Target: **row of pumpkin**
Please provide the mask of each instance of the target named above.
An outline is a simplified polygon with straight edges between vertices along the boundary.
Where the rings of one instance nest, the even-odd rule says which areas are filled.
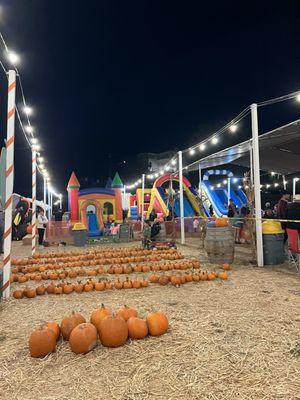
[[[138,264],[133,266],[129,265],[124,266],[122,265],[111,265],[108,269],[102,266],[97,268],[89,269],[73,269],[69,270],[64,268],[57,269],[52,271],[36,272],[30,272],[12,273],[10,280],[12,284],[13,282],[24,283],[30,280],[36,281],[49,280],[54,280],[80,277],[87,276],[91,277],[93,276],[107,274],[118,274],[147,273],[152,271],[156,272],[158,271],[179,270],[196,269],[200,268],[200,262],[196,260],[189,260],[191,261],[173,262],[158,264],[143,264],[145,265]]]
[[[73,313],[62,320],[60,326],[55,322],[51,321],[47,322],[37,329],[32,332],[29,338],[29,351],[31,356],[37,358],[42,358],[56,350],[57,343],[61,336],[64,340],[69,341],[71,350],[76,354],[85,354],[95,348],[99,339],[102,345],[106,347],[118,347],[124,345],[128,338],[135,339],[144,339],[148,334],[152,336],[159,336],[167,332],[169,324],[166,315],[160,311],[148,313],[146,320],[138,318],[138,313],[136,309],[125,306],[118,310],[114,316],[110,309],[102,304],[101,308],[94,310],[91,315],[89,324],[80,313]]]
[[[25,287],[25,289],[15,289],[12,296],[16,299],[21,299],[25,297],[29,298],[33,298],[38,295],[51,294],[69,294],[73,292],[79,293],[86,292],[90,292],[94,290],[99,291],[114,289],[138,289],[148,287],[150,283],[157,283],[164,286],[170,283],[176,286],[190,282],[210,281],[218,278],[222,280],[228,280],[228,275],[226,271],[219,272],[207,271],[198,272],[194,270],[188,273],[172,275],[173,274],[153,274],[149,276],[149,279],[145,278],[141,279],[137,278],[130,280],[127,276],[126,280],[122,280],[118,279],[112,282],[107,280],[102,280],[96,281],[90,280],[85,283],[79,281],[76,283],[62,282],[56,285],[52,283],[46,286],[42,284],[36,287]]]
[[[51,252],[39,254],[35,253],[33,257],[12,260],[12,266],[23,266],[41,264],[63,263],[72,262],[70,263],[81,261],[87,262],[88,261],[97,261],[97,263],[104,263],[108,260],[119,258],[121,263],[135,262],[133,261],[139,262],[149,258],[153,261],[155,257],[161,256],[172,259],[172,257],[181,254],[176,249],[152,250],[145,250],[139,249],[139,251],[131,252],[132,251],[125,252],[121,250],[117,250],[109,252],[99,252],[87,250],[86,252],[72,254],[64,252],[55,253]]]

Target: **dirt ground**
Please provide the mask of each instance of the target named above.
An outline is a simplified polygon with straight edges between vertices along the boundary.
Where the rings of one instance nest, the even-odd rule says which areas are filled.
[[[106,400],[179,399],[189,400],[200,399],[300,399],[300,274],[272,268],[259,268],[239,262],[234,265],[228,281],[192,282],[179,287],[154,285],[138,290],[118,290],[56,296],[41,296],[34,299],[12,300],[0,303],[0,399],[47,400],[84,399]],[[136,307],[143,318],[151,310],[161,309],[169,316],[170,330],[160,338],[150,337],[141,341],[128,341],[125,346],[109,350],[100,345],[86,356],[76,356],[70,350],[67,342],[60,342],[55,353],[41,360],[29,358],[27,343],[30,332],[44,320],[54,320],[58,322],[73,310],[81,313],[88,319],[92,310],[102,302],[116,310],[124,304]],[[205,258],[198,246],[179,246],[184,255]],[[17,243],[13,245],[16,256],[28,253],[29,249]],[[206,264],[203,260],[203,269],[213,269],[217,266]]]

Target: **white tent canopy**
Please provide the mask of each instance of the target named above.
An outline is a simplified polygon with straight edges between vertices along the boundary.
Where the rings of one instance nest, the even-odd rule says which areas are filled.
[[[273,171],[285,175],[295,173],[300,171],[300,119],[259,136],[260,160],[260,170]],[[200,169],[211,168],[226,164],[234,164],[245,167],[250,167],[250,151],[252,144],[252,139],[228,148],[206,157],[194,163],[188,170],[197,170],[200,164]]]

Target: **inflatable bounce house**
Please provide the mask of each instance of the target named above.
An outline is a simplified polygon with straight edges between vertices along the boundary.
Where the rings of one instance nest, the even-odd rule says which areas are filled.
[[[73,171],[67,186],[68,196],[68,206],[70,214],[70,219],[72,223],[81,222],[85,225],[89,232],[89,236],[100,236],[104,226],[104,223],[108,221],[114,221],[120,223],[123,221],[122,201],[122,196],[123,184],[117,171],[113,180],[109,179],[108,180],[105,188],[96,188],[80,189],[80,184],[74,172]]]
[[[154,211],[160,217],[164,218],[169,216],[172,211],[175,217],[180,217],[179,193],[178,191],[179,179],[177,175],[165,174],[155,180],[152,189],[145,189],[144,193],[144,207],[145,217],[149,218],[151,212]],[[184,200],[184,213],[186,217],[193,217],[196,215],[202,215],[202,211],[200,208],[197,198],[197,194],[190,182],[186,177],[183,178]],[[132,219],[136,219],[141,216],[142,196],[142,189],[138,188],[135,194],[130,196],[129,201],[129,217]]]

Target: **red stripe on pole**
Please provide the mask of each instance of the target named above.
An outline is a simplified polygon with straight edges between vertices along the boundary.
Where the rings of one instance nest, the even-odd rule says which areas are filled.
[[[10,110],[7,115],[7,119],[9,119],[13,116],[15,112],[15,108],[14,108]]]
[[[6,143],[6,148],[10,146],[12,143],[13,145],[14,139],[15,138],[13,135]]]
[[[2,291],[2,292],[6,289],[7,289],[10,284],[10,281],[7,281],[2,287],[2,289],[0,286],[0,291]]]
[[[8,263],[10,259],[10,255],[8,255],[3,261],[3,267],[4,267],[6,263],[7,265],[7,261]]]
[[[8,177],[13,171],[14,167],[12,164],[6,172],[6,177]]]
[[[16,81],[12,82],[8,87],[8,92],[9,92],[15,88],[16,86]]]
[[[5,209],[9,207],[10,203],[12,203],[12,195],[7,201],[5,204]]]
[[[12,230],[11,226],[3,235],[3,239],[4,238],[8,237]]]

